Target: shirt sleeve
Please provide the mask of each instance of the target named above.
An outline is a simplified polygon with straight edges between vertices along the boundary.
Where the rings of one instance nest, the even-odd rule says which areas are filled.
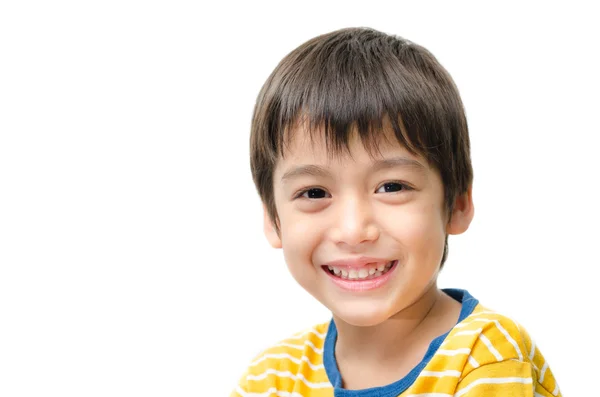
[[[498,396],[531,397],[546,396],[546,394],[536,393],[536,381],[532,373],[532,368],[530,363],[513,359],[489,364],[474,369],[461,379],[458,384],[455,393],[455,397],[477,397],[484,396],[489,397]]]

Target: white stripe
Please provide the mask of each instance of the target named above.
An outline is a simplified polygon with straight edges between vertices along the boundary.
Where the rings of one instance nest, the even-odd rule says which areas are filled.
[[[475,368],[477,368],[479,367],[479,363],[470,355],[468,358],[469,363]]]
[[[436,352],[436,354],[438,354],[448,356],[453,356],[461,354],[470,354],[471,350],[472,349],[466,348],[459,348],[461,349],[449,350],[441,349]]]
[[[455,393],[454,397],[459,397],[464,394],[470,391],[474,387],[483,384],[507,384],[512,383],[529,384],[533,383],[531,378],[507,377],[505,378],[481,378],[476,380],[472,382],[467,386],[456,393]]]
[[[559,391],[559,387],[557,382],[555,380],[555,388],[552,393],[555,396],[557,396]]]
[[[289,339],[299,339],[308,334],[311,333],[317,336],[321,339],[324,339],[326,335],[326,333],[320,334],[322,333],[320,333],[314,329],[310,329],[292,336],[293,337]]]
[[[473,313],[464,320],[466,320],[471,318],[472,317],[480,315],[486,315],[490,314],[493,315],[500,316],[509,320],[513,323],[514,323],[518,330],[520,331],[520,329],[519,325],[516,321],[509,317],[505,315],[501,315],[497,312],[491,311],[480,311],[482,312]],[[489,320],[492,321],[497,321],[497,319],[493,319],[495,320]]]
[[[521,361],[523,360],[523,356],[517,343],[500,323],[497,319],[478,318],[474,318],[470,320],[472,321],[462,324],[458,324],[457,326],[463,327],[467,326],[476,321],[482,321],[493,322],[508,341],[512,344],[516,351]],[[484,311],[482,312],[475,313],[468,317],[485,314],[498,314],[490,311]],[[505,317],[516,325],[519,330],[518,324],[513,320],[508,317],[504,316]]]
[[[454,334],[453,336],[466,335],[472,335],[477,334],[482,332],[482,330],[481,328],[477,328],[479,329],[471,330],[460,331]]]
[[[491,322],[496,321],[491,319],[485,318],[473,318],[475,319],[470,319],[470,321],[468,322],[460,323],[455,326],[455,328],[461,328],[466,327],[470,325],[475,322]]]
[[[452,337],[466,335],[473,335],[481,333],[482,329],[480,328],[479,328],[475,330],[470,330],[460,331],[455,333],[451,335]],[[447,338],[440,346],[440,348],[442,348],[448,344],[451,339],[452,338]]]
[[[522,362],[523,356],[517,343],[516,342],[510,335],[501,325],[497,320],[494,320],[494,324],[495,323],[497,327],[505,337],[513,346],[518,354],[519,358]]]
[[[296,392],[291,393],[284,391],[280,391],[275,388],[269,388],[266,392],[262,393],[250,393],[243,391],[239,386],[235,389],[237,393],[244,397],[268,397],[274,394],[278,396],[285,397],[302,397],[302,395]]]
[[[539,383],[542,383],[544,379],[546,371],[548,367],[548,366],[547,362],[545,362],[542,368],[540,375]]]
[[[481,311],[483,312],[474,313],[470,315],[470,316],[466,318],[468,319],[473,316],[485,314],[500,315],[496,312],[490,311]],[[520,333],[521,331],[519,323],[511,318],[505,315],[502,315],[503,318],[505,318],[514,324],[519,332]],[[491,321],[496,323],[499,321],[496,319],[491,319],[488,321]]]
[[[303,345],[297,345],[283,342],[276,345],[273,347],[288,347],[300,350],[304,350],[307,345],[311,347],[317,354],[322,354],[323,350],[316,347],[314,345],[311,341],[307,340]]]
[[[331,387],[331,383],[327,382],[314,383],[309,381],[301,374],[296,375],[288,371],[278,371],[273,369],[269,369],[259,375],[247,375],[246,379],[248,380],[259,381],[265,378],[269,375],[273,374],[279,377],[290,378],[294,380],[298,380],[299,379],[310,388],[318,389]]]
[[[286,353],[279,354],[266,354],[250,364],[250,368],[269,358],[280,359],[288,359],[297,364],[300,364],[302,360],[307,363],[309,367],[313,370],[318,370],[324,368],[322,364],[314,364],[309,361],[308,357],[303,356],[299,359],[290,355]]]
[[[458,377],[462,374],[461,373],[460,371],[451,370],[447,370],[445,371],[422,371],[419,375],[419,376],[432,377],[446,377],[444,376]]]
[[[479,334],[479,339],[486,345],[488,349],[495,357],[498,361],[504,360],[501,354],[497,351],[490,341],[484,334]]]
[[[531,349],[529,356],[529,359],[532,360],[535,354],[535,350],[536,348],[535,343],[533,339],[531,339],[532,346]]]
[[[544,396],[543,395],[536,392],[534,392],[534,397],[546,397]]]

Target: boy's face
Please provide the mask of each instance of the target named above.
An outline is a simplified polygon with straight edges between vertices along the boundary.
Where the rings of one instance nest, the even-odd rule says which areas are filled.
[[[345,322],[359,326],[367,326],[379,324],[418,300],[436,281],[443,253],[446,234],[457,234],[465,231],[473,215],[470,191],[457,201],[450,223],[444,210],[442,182],[438,172],[431,168],[423,158],[412,155],[388,132],[388,143],[380,142],[380,154],[372,159],[355,134],[350,143],[351,157],[344,154],[332,160],[328,159],[323,140],[315,139],[312,144],[306,132],[297,130],[285,158],[279,160],[274,173],[274,198],[279,217],[280,235],[276,234],[265,210],[265,234],[274,247],[283,249],[285,259],[291,273],[298,283]]]

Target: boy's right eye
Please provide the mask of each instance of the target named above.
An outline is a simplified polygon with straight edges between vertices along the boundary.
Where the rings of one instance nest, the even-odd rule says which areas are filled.
[[[310,199],[319,199],[326,198],[328,197],[328,193],[324,190],[319,188],[310,188],[299,193],[297,197],[299,198],[302,197]]]

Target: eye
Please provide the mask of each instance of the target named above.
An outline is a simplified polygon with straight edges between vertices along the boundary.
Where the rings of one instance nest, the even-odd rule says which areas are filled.
[[[403,191],[411,190],[412,189],[408,186],[402,183],[396,182],[387,182],[382,185],[377,189],[376,193],[395,193]]]
[[[301,191],[297,196],[297,198],[318,199],[328,198],[328,193],[324,190],[319,188],[312,188]]]

